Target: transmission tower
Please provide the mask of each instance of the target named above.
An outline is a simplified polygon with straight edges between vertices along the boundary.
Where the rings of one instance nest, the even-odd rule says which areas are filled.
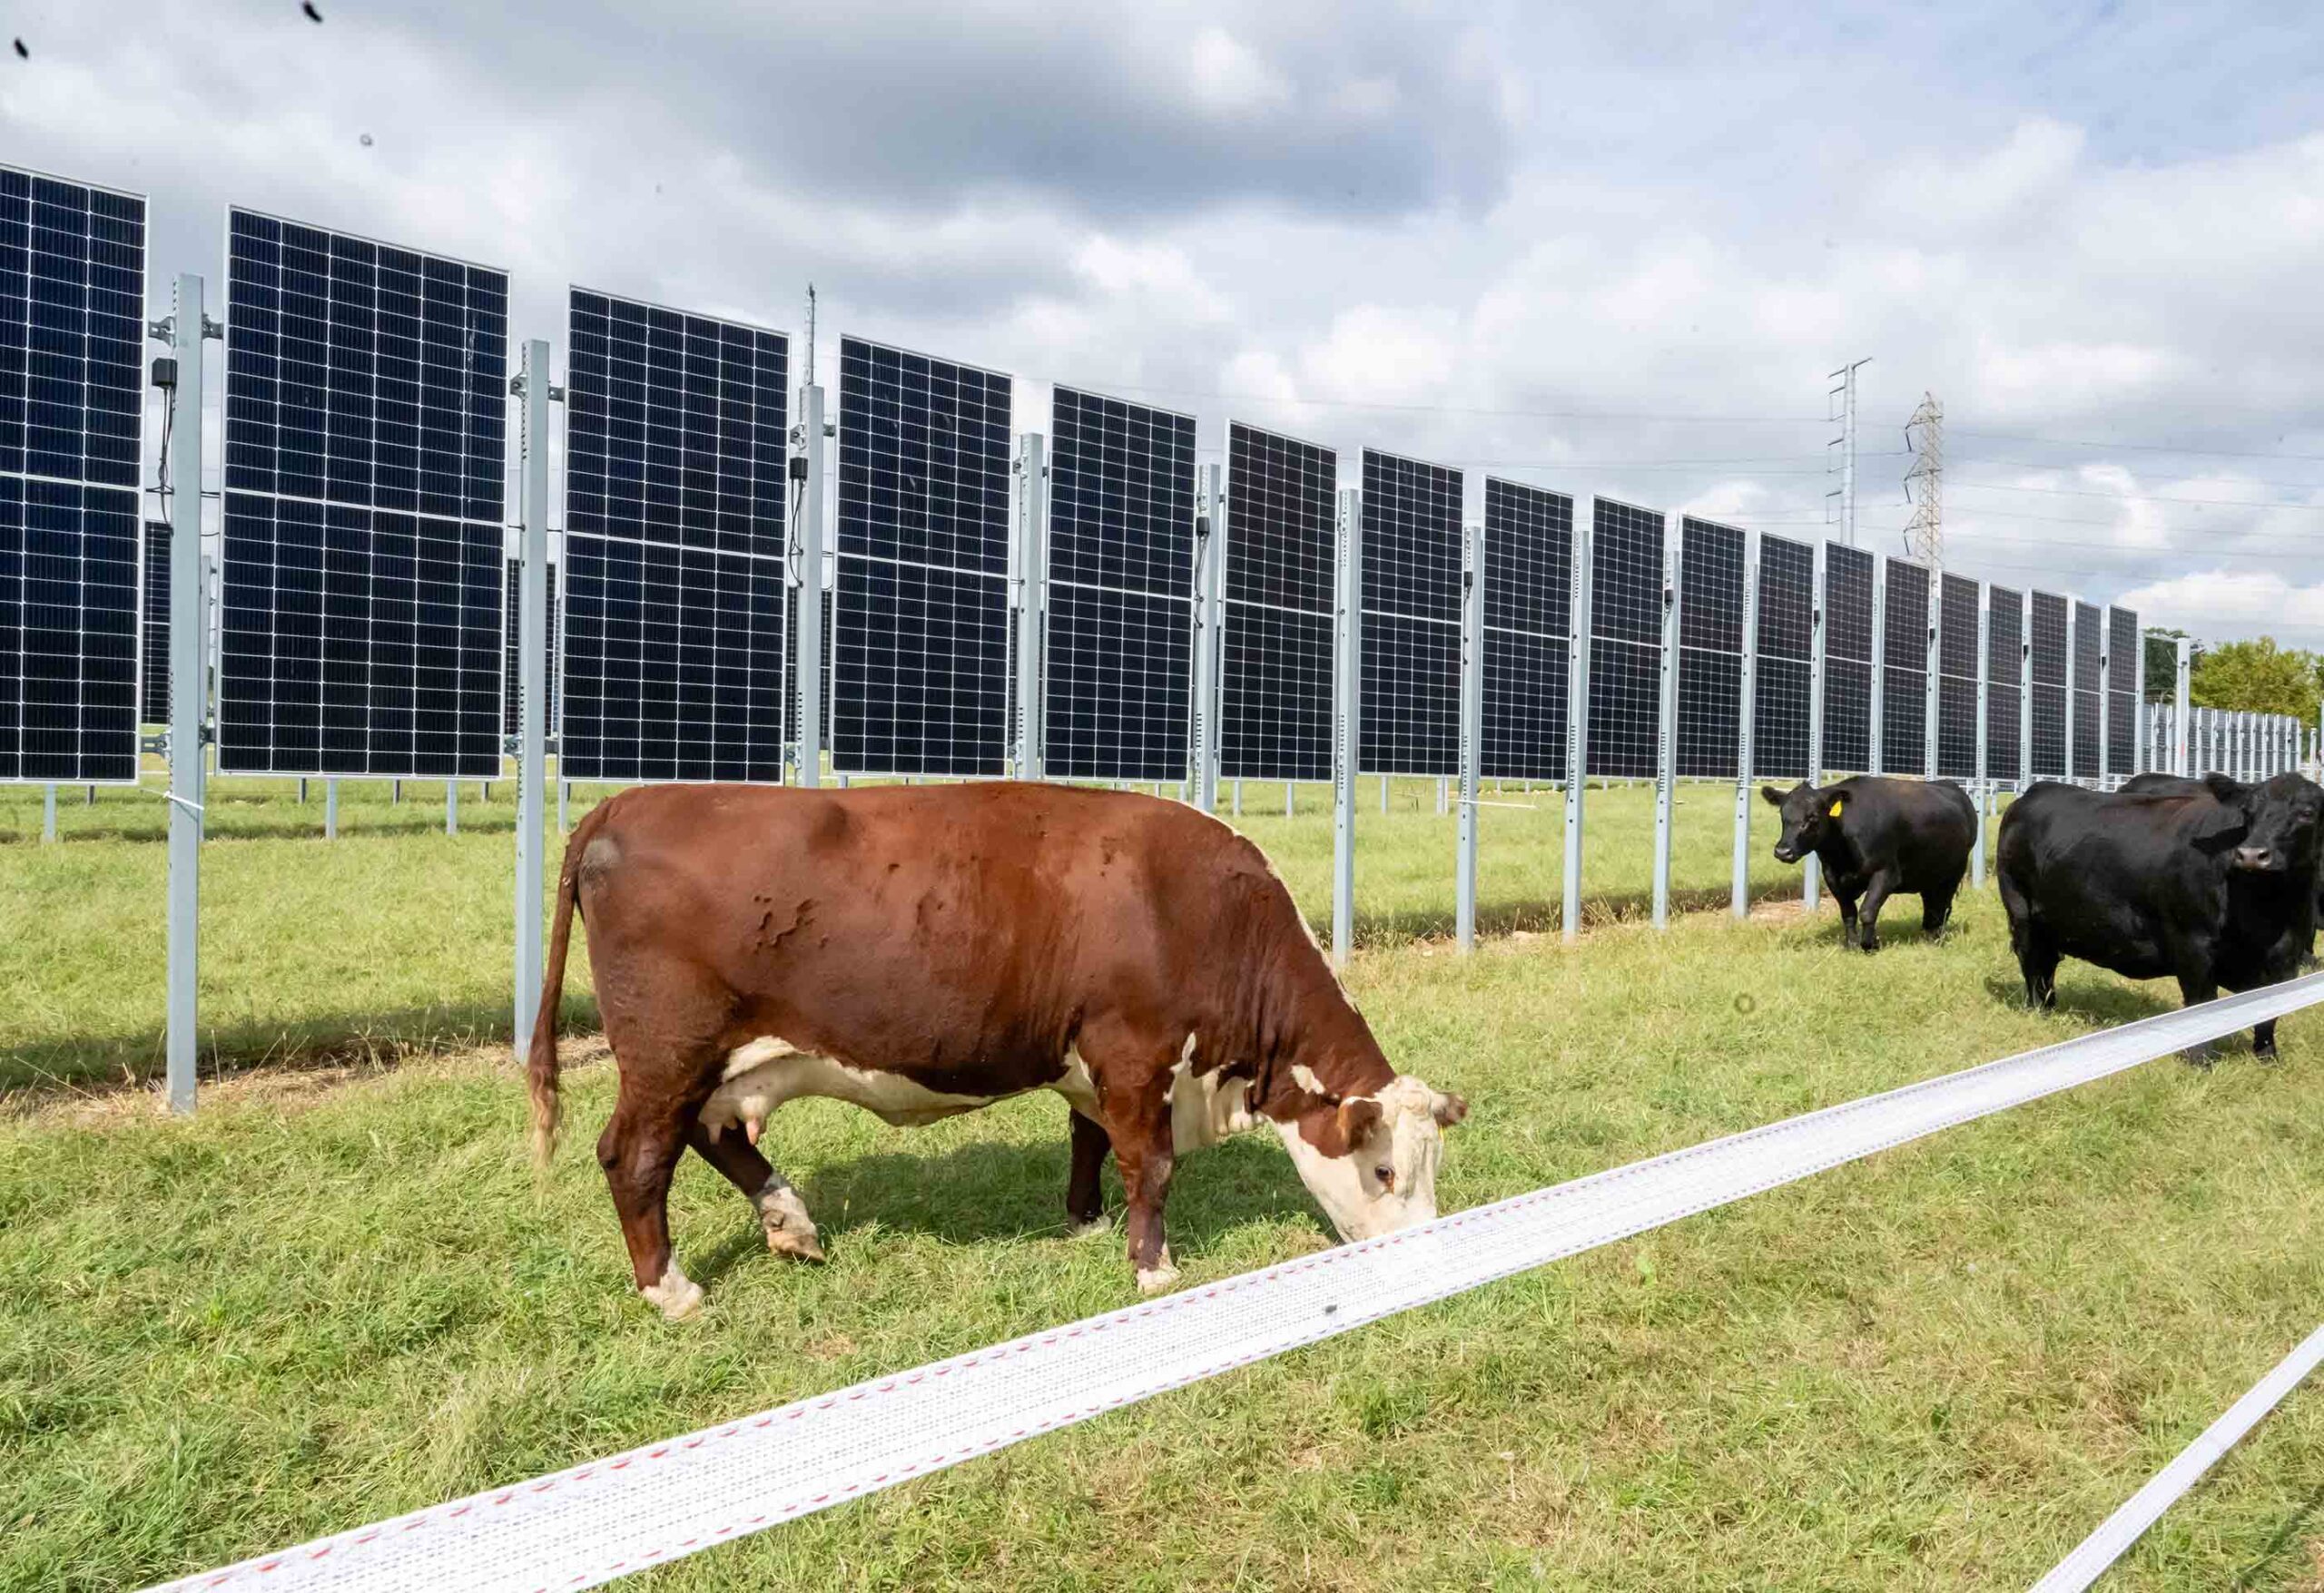
[[[1827,492],[1827,524],[1838,523],[1846,546],[1856,546],[1856,489],[1857,387],[1856,373],[1861,366],[1871,361],[1867,356],[1829,373],[1834,383],[1827,394],[1830,418],[1840,429],[1828,447],[1831,473],[1837,477],[1837,485]]]
[[[1913,514],[1904,534],[1906,555],[1934,569],[1943,566],[1945,554],[1942,513],[1943,442],[1943,405],[1932,394],[1925,394],[1905,427],[1905,441],[1915,458],[1904,480]]]

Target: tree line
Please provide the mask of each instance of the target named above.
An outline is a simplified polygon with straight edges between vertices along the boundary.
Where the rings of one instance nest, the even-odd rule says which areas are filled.
[[[2150,702],[2171,702],[2175,696],[2175,643],[2183,636],[2192,642],[2190,699],[2192,705],[2226,710],[2287,714],[2314,725],[2324,693],[2324,654],[2281,646],[2271,635],[2210,645],[2177,629],[2159,628],[2148,631],[2144,664],[2144,696]]]

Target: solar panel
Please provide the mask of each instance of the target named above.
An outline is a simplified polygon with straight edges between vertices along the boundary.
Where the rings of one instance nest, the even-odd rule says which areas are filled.
[[[1660,638],[1664,583],[1664,522],[1662,515],[1609,499],[1593,498],[1588,774],[1650,779],[1659,773]]]
[[[849,337],[842,340],[836,643],[832,683],[832,762],[842,772],[997,776],[1005,769],[1010,695],[1009,574],[1011,381],[1007,376]]]
[[[1809,737],[1814,648],[1815,556],[1811,546],[1764,534],[1760,543],[1753,714],[1754,773],[1804,781],[1811,776]]]
[[[1974,580],[1949,574],[1942,575],[1940,592],[1938,709],[1936,774],[1955,781],[1974,779],[1977,772],[1977,705],[1979,585]]]
[[[1865,772],[1870,763],[1870,702],[1875,558],[1869,551],[1826,543],[1825,669],[1822,766],[1834,772]]]
[[[1886,625],[1883,640],[1884,687],[1882,711],[1884,772],[1916,775],[1926,774],[1927,656],[1930,598],[1929,571],[1921,565],[1893,557],[1886,560]]]
[[[2029,620],[2029,706],[2031,721],[2031,776],[2035,779],[2062,779],[2066,776],[2067,660],[2067,599],[2037,590],[2031,595]]]
[[[507,560],[503,665],[505,682],[503,731],[504,737],[519,734],[522,696],[519,658],[521,564],[514,558]],[[545,725],[554,733],[561,703],[559,625],[561,601],[558,565],[550,565],[546,584],[546,634],[544,639],[547,682]]]
[[[136,486],[142,443],[145,202],[139,197],[0,166],[0,781],[109,782],[135,781],[138,772],[140,502]]]
[[[229,211],[222,600],[219,693],[220,767],[229,772],[491,778],[501,771],[505,435],[507,396],[506,274],[237,208]]]
[[[2073,605],[2073,701],[2072,778],[2081,781],[2097,780],[2101,762],[2101,667],[2103,642],[2101,631],[2102,617],[2098,606],[2078,601]]]
[[[2106,729],[2109,769],[2118,777],[2138,772],[2138,713],[2142,698],[2143,664],[2136,611],[2111,607],[2107,611],[2108,637],[2108,699]]]
[[[789,659],[785,572],[789,342],[783,333],[576,287],[570,290],[566,422],[566,611],[551,606],[551,681],[562,662],[566,683],[549,692],[563,772],[582,780],[780,780],[787,701],[783,683]]]
[[[1680,651],[1679,662],[1676,768],[1680,776],[1732,777],[1738,772],[1745,591],[1748,536],[1743,531],[1689,516],[1682,519],[1679,608]]]
[[[1187,774],[1191,711],[1196,423],[1191,417],[1059,386],[1053,388],[1049,484],[1049,600],[1046,634],[1046,771],[1071,779],[1174,781]]]
[[[1327,448],[1230,421],[1227,471],[1228,533],[1223,609],[1221,772],[1226,777],[1319,782],[1332,777],[1332,703],[1336,528],[1336,457]]]
[[[142,653],[140,672],[139,716],[143,723],[164,726],[170,721],[170,565],[171,526],[167,521],[147,520],[143,527],[143,605],[140,623]]]
[[[1482,720],[1480,769],[1483,777],[1498,780],[1561,781],[1564,778],[1570,676],[1572,561],[1572,501],[1564,495],[1489,477],[1485,481]]]
[[[1462,472],[1367,448],[1362,451],[1363,608],[1359,769],[1364,772],[1447,776],[1458,772],[1463,488]]]

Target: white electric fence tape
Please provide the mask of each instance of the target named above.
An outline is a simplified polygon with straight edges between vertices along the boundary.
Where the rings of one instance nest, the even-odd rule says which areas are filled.
[[[1422,1225],[1042,1332],[172,1583],[172,1588],[537,1590],[581,1588],[668,1561],[1365,1324],[2110,1075],[2324,999],[2324,973],[2137,1022],[1454,1214]]]
[[[2083,1593],[2230,1449],[2324,1361],[2324,1326],[2318,1329],[2034,1587],[2033,1593]]]

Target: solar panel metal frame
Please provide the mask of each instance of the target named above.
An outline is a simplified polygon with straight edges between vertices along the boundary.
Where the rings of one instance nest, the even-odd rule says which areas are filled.
[[[1816,549],[1812,545],[1763,533],[1759,539],[1753,704],[1753,777],[1807,780],[1813,779],[1810,721],[1815,661]]]
[[[549,592],[548,703],[564,778],[626,783],[783,781],[793,698],[792,630],[796,599],[789,585],[789,445],[793,339],[787,331],[729,317],[703,314],[580,284],[567,284],[567,395],[564,407],[565,521]],[[645,379],[615,371],[615,323],[642,329]],[[726,350],[740,342],[751,351],[746,411],[731,410]],[[625,461],[613,445],[616,427],[636,428],[635,493],[612,491]],[[656,332],[675,338],[675,381],[656,390],[650,386]],[[586,632],[634,600],[627,655],[616,657],[610,631]],[[649,597],[675,570],[678,600],[652,632],[645,618]],[[716,369],[695,369],[695,339],[715,339]],[[761,371],[771,340],[776,369],[771,387]],[[606,689],[634,670],[631,693]],[[605,332],[585,327],[584,315],[603,316]],[[511,674],[509,718],[519,696]],[[629,556],[614,546],[654,549]],[[691,412],[706,397],[708,415]],[[780,599],[769,607],[770,579]]]
[[[1935,776],[1965,782],[1978,777],[1979,613],[1981,594],[1977,581],[1941,571],[1937,587],[1938,626],[1937,754]]]
[[[1823,721],[1820,762],[1822,770],[1841,772],[1870,772],[1876,556],[1869,551],[1827,541],[1824,544],[1826,562]]]
[[[171,665],[169,653],[171,579],[167,553],[173,530],[167,520],[146,520],[143,525],[140,631],[141,642],[139,716],[142,723],[166,726],[170,718],[169,682]]]
[[[2036,589],[2028,595],[2027,654],[2028,731],[2032,745],[2026,773],[2029,779],[2067,779],[2068,654],[2067,632],[2069,599]]]
[[[1479,752],[1481,777],[1497,780],[1562,782],[1566,774],[1572,640],[1574,503],[1571,496],[1487,476],[1484,485],[1484,613],[1482,719]]]
[[[1676,773],[1682,778],[1733,778],[1741,766],[1747,583],[1750,579],[1749,538],[1746,531],[1699,516],[1680,516],[1678,593],[1679,647],[1674,758]]]
[[[1612,498],[1592,497],[1588,733],[1584,774],[1654,780],[1659,773],[1661,635],[1668,550],[1666,516]]]
[[[871,339],[842,338],[835,587],[828,621],[836,632],[829,745],[833,770],[846,773],[995,777],[1006,772],[1015,683],[1012,667],[1015,629],[1009,585],[1012,511],[1014,376]],[[930,365],[931,393],[939,369],[979,378],[987,412],[997,382],[1003,419],[981,419],[980,513],[952,517],[977,526],[967,535],[945,535],[928,523],[917,527],[924,546],[910,557],[901,516],[884,527],[896,551],[878,552],[851,544],[878,538],[876,457],[868,455],[858,484],[849,450],[875,418],[847,400],[853,377],[850,347]],[[874,654],[873,643],[897,641],[903,634],[893,624],[876,634],[870,624],[875,596],[892,600],[891,620],[908,601],[927,600],[930,621],[921,638],[936,637],[940,618],[949,649],[940,654],[932,646]],[[909,700],[924,711],[909,725],[901,710]],[[960,664],[940,679],[935,666]],[[965,418],[950,435],[966,436]]]
[[[226,344],[222,386],[222,480],[216,702],[218,762],[220,772],[301,778],[497,778],[504,772],[501,728],[506,713],[501,651],[505,634],[508,452],[508,379],[513,369],[507,327],[508,272],[507,269],[231,204],[226,210]],[[417,262],[409,274],[425,286],[434,266],[497,278],[501,328],[487,351],[497,349],[499,370],[493,376],[475,369],[473,339],[464,346],[457,452],[459,513],[426,506],[441,489],[427,486],[427,320],[423,290],[412,363],[420,373],[406,403],[414,414],[410,504],[380,505],[376,481],[369,504],[334,495],[329,479],[331,454],[318,455],[322,491],[313,495],[281,491],[281,447],[271,444],[270,487],[237,484],[236,473],[246,467],[238,447],[237,330],[254,311],[235,305],[237,215],[376,251],[391,251]],[[404,759],[371,754],[335,767],[329,748],[334,735],[361,735],[368,748],[386,718],[390,723],[404,712],[399,707],[383,708],[371,677],[377,660],[366,654],[366,685],[359,695],[330,701],[330,637],[352,622],[352,609],[334,617],[332,603],[361,604],[366,614],[377,614],[382,584],[379,565],[399,557],[353,548],[349,538],[381,536],[380,516],[409,520],[415,548],[427,526],[454,526],[459,579],[458,721],[450,759],[430,759],[417,751],[421,714],[413,685],[414,756]],[[311,684],[314,757],[244,757],[252,732],[237,723],[246,712],[263,710],[268,752],[281,744],[275,732],[286,703],[305,710],[284,694],[281,593],[285,570],[312,575],[313,636],[295,635],[290,683],[304,696]],[[233,644],[249,615],[236,565],[257,561],[234,556],[236,542],[261,533],[274,545],[265,569],[274,581],[261,613],[275,644],[263,656],[265,693],[260,698],[241,694],[251,654]],[[324,380],[317,432],[332,433],[331,398],[339,391]],[[462,275],[462,331],[472,334],[477,309],[467,300],[474,284]],[[335,587],[331,582],[333,559],[369,561]],[[497,428],[497,446],[486,456],[477,447],[477,428]],[[472,667],[480,678],[489,659],[490,703],[467,678]],[[283,562],[287,526],[290,546],[313,555],[313,564]],[[311,683],[303,675],[305,645],[310,639],[317,648]],[[250,516],[265,506],[266,530],[253,532]],[[491,602],[484,603],[482,571],[490,568]],[[287,505],[315,508],[319,515],[286,514]],[[325,348],[337,346],[327,322],[320,336]],[[382,383],[399,379],[381,378],[371,390],[375,411]],[[413,605],[419,607],[420,585],[415,576]]]
[[[140,712],[143,692],[142,614],[147,576],[143,490],[145,399],[144,369],[151,210],[148,195],[0,162],[0,187],[21,179],[25,216],[23,418],[14,436],[0,423],[0,479],[15,488],[0,490],[0,585],[9,584],[7,565],[15,563],[17,602],[0,610],[0,783],[136,784],[140,776]],[[37,235],[44,183],[84,195],[82,267],[94,266],[94,247],[132,247],[123,240],[97,238],[98,199],[134,206],[136,215],[101,218],[135,231],[133,285],[103,286],[84,277],[74,312],[81,327],[80,372],[42,374],[37,360],[72,356],[35,350],[44,286],[64,286],[61,279],[35,275]],[[34,457],[34,426],[41,410],[63,399],[36,396],[35,382],[73,382],[78,388],[74,470],[32,468],[63,461]],[[46,708],[73,717],[70,752],[33,751],[28,741],[61,732],[61,725],[31,731],[35,658],[68,660],[72,668],[47,682],[64,689]],[[126,373],[125,384],[105,382],[103,388],[130,395],[119,408],[95,409],[94,323],[98,317],[130,324],[106,335],[109,350],[128,344],[128,362],[103,361]],[[32,632],[69,640],[69,651],[33,650],[27,638]],[[34,601],[34,583],[68,588],[74,602]],[[69,536],[72,552],[39,551],[35,537]],[[103,310],[94,300],[97,293],[131,295],[132,305]],[[92,440],[103,443],[101,469],[91,468]],[[114,418],[106,429],[92,425],[99,412]],[[38,572],[69,560],[74,571]],[[88,601],[94,592],[108,598],[101,607]],[[92,579],[93,564],[111,572]]]
[[[2137,612],[2109,605],[2107,609],[2106,722],[2105,728],[2109,775],[2120,778],[2141,772],[2139,710],[2143,700],[2144,658]]]
[[[1230,418],[1227,424],[1226,546],[1223,575],[1220,724],[1221,774],[1226,778],[1319,782],[1334,778],[1334,689],[1337,600],[1337,451],[1328,447]],[[1291,528],[1307,546],[1294,547],[1282,540],[1267,553],[1296,556],[1289,582],[1266,595],[1254,580],[1259,570],[1251,531],[1254,522],[1244,477],[1236,471],[1236,440],[1260,438],[1302,451],[1302,476],[1320,462],[1321,485],[1308,479],[1297,484],[1305,501],[1297,505],[1303,525]],[[1290,689],[1273,690],[1278,680]]]
[[[1365,447],[1360,454],[1363,484],[1359,509],[1363,552],[1358,772],[1446,778],[1458,772],[1460,746],[1461,617],[1464,546],[1464,477],[1462,470]]]
[[[2073,602],[2072,656],[2073,682],[2072,696],[2073,731],[2070,742],[2072,778],[2078,782],[2097,782],[2102,769],[2101,737],[2103,643],[2100,608],[2076,598]]]
[[[1192,415],[1058,384],[1052,387],[1045,628],[1043,647],[1044,772],[1057,778],[1115,781],[1179,781],[1189,776],[1191,751],[1196,498],[1196,418]],[[1167,502],[1158,513],[1135,515],[1125,501],[1109,523],[1118,530],[1136,524],[1176,527],[1175,546],[1144,547],[1158,539],[1152,531],[1108,537],[1107,516],[1094,505],[1085,518],[1078,481],[1081,418],[1067,425],[1066,399],[1079,408],[1114,406],[1150,428],[1167,421],[1174,437],[1145,452],[1144,462]],[[1129,484],[1113,482],[1103,447],[1092,475],[1094,493],[1127,492]]]

